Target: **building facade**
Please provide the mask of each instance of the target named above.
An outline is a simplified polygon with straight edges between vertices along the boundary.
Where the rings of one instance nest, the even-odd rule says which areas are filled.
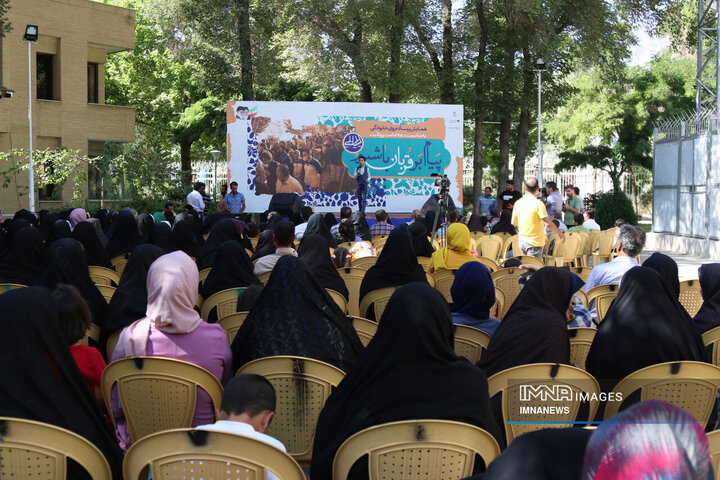
[[[135,10],[84,0],[12,0],[8,17],[14,29],[0,40],[0,85],[16,91],[11,98],[0,98],[0,151],[28,147],[28,47],[22,40],[26,25],[38,25],[39,41],[31,46],[32,109],[33,125],[33,149],[37,150],[63,146],[92,156],[101,154],[106,141],[129,142],[135,139],[134,108],[104,105],[104,66],[110,54],[135,48]],[[56,208],[71,200],[73,186],[66,182],[61,192],[44,189],[36,193],[36,208]],[[28,208],[28,195],[18,196],[17,184],[13,183],[7,188],[0,189],[0,207],[4,213],[11,213],[22,208]],[[18,185],[28,186],[27,174],[16,179]],[[8,165],[0,163],[0,169],[5,170]],[[83,185],[84,191],[87,196],[87,185]]]

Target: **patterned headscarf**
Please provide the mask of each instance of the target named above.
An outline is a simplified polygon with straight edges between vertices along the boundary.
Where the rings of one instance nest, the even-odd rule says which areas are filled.
[[[711,480],[713,476],[708,443],[702,426],[686,411],[669,403],[658,400],[651,400],[634,405],[614,416],[594,432],[587,447],[582,478],[586,479],[639,480],[651,479],[664,480]]]

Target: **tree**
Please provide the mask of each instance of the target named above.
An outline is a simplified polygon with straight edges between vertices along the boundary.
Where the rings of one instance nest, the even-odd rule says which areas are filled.
[[[567,151],[560,153],[560,160],[554,168],[556,173],[575,168],[590,166],[608,173],[613,183],[613,189],[616,193],[621,191],[621,177],[626,170],[628,165],[623,160],[612,148],[606,145],[589,145],[578,151]]]
[[[180,146],[181,170],[186,184],[190,184],[191,168],[191,148],[193,143],[203,138],[211,145],[223,145],[226,128],[226,118],[225,103],[220,99],[213,97],[207,97],[187,107],[171,126],[171,131],[174,139]]]
[[[11,22],[7,18],[10,7],[10,0],[0,0],[0,38],[2,38],[13,29]]]
[[[652,135],[654,122],[694,108],[694,91],[695,63],[690,59],[684,59],[670,53],[666,53],[647,65],[624,70],[616,80],[607,79],[597,70],[576,74],[569,82],[577,89],[565,105],[557,110],[552,120],[546,124],[548,132],[563,149],[569,152],[578,152],[593,144],[605,145],[612,149],[616,158],[624,164],[624,171],[632,171],[634,166],[652,167]]]

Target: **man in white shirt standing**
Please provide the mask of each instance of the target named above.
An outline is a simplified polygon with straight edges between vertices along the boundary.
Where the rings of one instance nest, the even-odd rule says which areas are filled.
[[[297,256],[298,255],[293,246],[295,238],[294,231],[295,227],[293,223],[288,221],[279,221],[273,228],[273,237],[276,248],[275,253],[264,256],[257,260],[254,269],[254,273],[256,276],[266,272],[272,271],[279,258],[285,255]]]
[[[205,206],[202,196],[201,189],[206,185],[202,182],[197,182],[193,185],[193,189],[187,196],[187,203],[193,207],[198,213],[204,212]]]
[[[624,274],[629,270],[639,265],[638,257],[644,248],[646,237],[645,232],[640,228],[627,224],[623,224],[618,231],[617,257],[610,262],[605,263],[595,266],[592,270],[583,288],[585,293],[597,286],[612,284],[619,285]],[[597,314],[594,302],[591,302],[590,309],[593,318],[597,320]]]
[[[222,432],[234,434],[258,440],[286,452],[286,448],[282,442],[267,434],[271,421],[275,414],[276,404],[276,396],[274,388],[268,380],[258,374],[241,374],[230,380],[223,392],[221,407],[217,412],[217,419],[216,423],[195,427],[199,430]],[[277,476],[266,470],[266,480],[279,480]]]

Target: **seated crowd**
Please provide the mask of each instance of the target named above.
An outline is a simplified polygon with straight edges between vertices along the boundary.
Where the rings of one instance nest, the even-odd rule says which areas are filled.
[[[35,420],[65,428],[86,438],[103,453],[116,480],[122,478],[122,458],[134,442],[116,385],[105,399],[100,379],[108,363],[140,356],[163,357],[192,363],[211,373],[225,389],[217,412],[208,393],[199,388],[191,427],[251,437],[286,452],[285,445],[268,434],[280,394],[264,376],[235,372],[256,359],[287,355],[321,360],[346,374],[319,412],[308,476],[314,480],[332,480],[334,455],[349,437],[367,428],[400,420],[443,419],[474,425],[489,433],[503,452],[492,463],[476,462],[473,479],[713,478],[704,426],[679,407],[655,400],[641,403],[638,395],[625,400],[615,422],[602,424],[598,429],[568,428],[537,430],[509,440],[499,394],[492,397],[487,378],[511,368],[540,363],[572,365],[569,328],[586,327],[597,329],[584,368],[608,393],[627,375],[647,366],[676,361],[711,362],[701,334],[720,326],[720,264],[705,264],[698,270],[704,303],[693,318],[681,304],[677,263],[659,252],[639,264],[646,237],[640,229],[623,223],[616,230],[614,259],[593,267],[585,281],[570,268],[523,263],[514,258],[500,258],[500,266],[522,268],[520,291],[500,316],[493,276],[470,241],[476,233],[516,235],[509,209],[487,216],[474,213],[464,220],[453,210],[445,226],[435,224],[435,212],[413,212],[411,222],[396,225],[382,209],[375,214],[377,222],[370,227],[363,214],[343,206],[339,219],[304,206],[290,221],[271,211],[259,224],[242,222],[229,213],[202,216],[188,213],[99,210],[91,219],[83,208],[57,214],[20,211],[0,227],[0,283],[27,286],[0,292],[0,416]],[[331,289],[348,301],[356,294],[358,303],[378,289],[395,288],[379,319],[370,307],[365,317],[377,323],[376,334],[364,345],[350,318],[327,291]],[[199,302],[227,289],[238,289],[237,312],[250,312],[230,343],[215,310],[205,319],[200,316]],[[455,353],[455,324],[480,330],[492,337],[476,364]],[[90,275],[89,266],[112,268],[118,256],[127,260],[111,300],[106,301]],[[578,297],[599,285],[618,285],[616,298],[600,322],[595,302],[585,305]],[[376,261],[365,273],[355,293],[340,273],[365,256],[376,257]],[[432,273],[454,270],[450,303],[434,286]],[[573,213],[570,232],[583,232],[593,214]],[[361,459],[351,468],[349,478],[368,478],[368,459]],[[85,478],[81,466],[68,461],[68,478]],[[100,329],[99,342],[84,336],[91,324]],[[718,416],[714,411],[706,429],[715,429]],[[384,243],[376,248],[371,241],[381,235]],[[113,350],[107,350],[111,336],[118,340]],[[441,241],[430,237],[437,228]],[[202,281],[200,271],[210,270]]]

